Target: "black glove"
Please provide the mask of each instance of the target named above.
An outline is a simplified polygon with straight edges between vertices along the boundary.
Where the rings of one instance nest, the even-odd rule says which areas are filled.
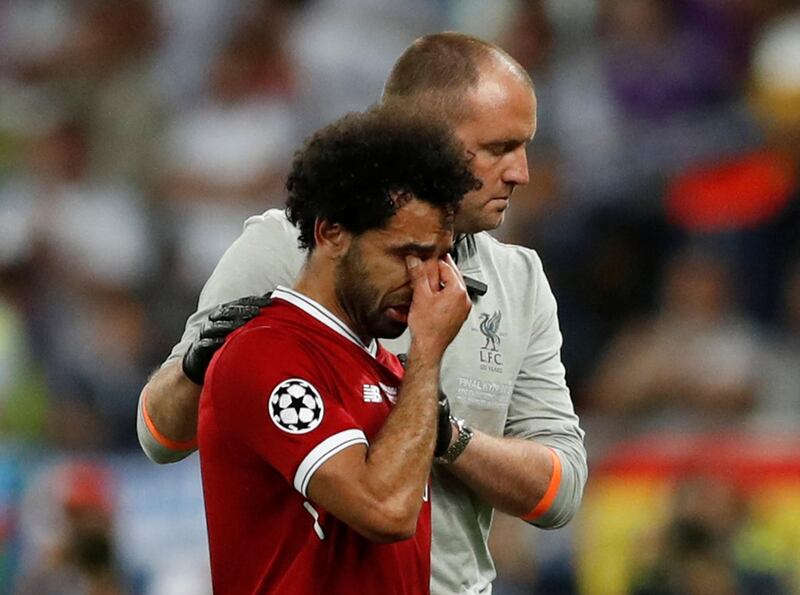
[[[437,433],[437,438],[434,450],[434,457],[441,457],[448,449],[452,436],[452,429],[450,408],[448,396],[439,388],[438,408]]]
[[[452,430],[450,408],[448,396],[439,388],[438,405],[437,438],[434,450],[434,457],[440,457],[447,451],[452,437]],[[407,354],[398,354],[398,358],[405,369],[407,361]]]
[[[267,306],[270,302],[270,293],[262,296],[250,296],[242,298],[220,305],[211,312],[208,319],[202,326],[198,336],[189,348],[183,358],[182,365],[183,373],[193,382],[199,385],[203,384],[206,371],[214,354],[222,345],[229,334],[259,314],[262,307]]]

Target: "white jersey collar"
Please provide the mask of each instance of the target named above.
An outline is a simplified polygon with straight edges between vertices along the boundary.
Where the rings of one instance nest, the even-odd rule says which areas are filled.
[[[292,289],[283,286],[279,286],[272,292],[271,297],[283,300],[295,306],[368,352],[374,357],[377,355],[378,342],[373,338],[369,345],[365,345],[355,333],[343,322],[336,316],[323,306],[311,298]]]

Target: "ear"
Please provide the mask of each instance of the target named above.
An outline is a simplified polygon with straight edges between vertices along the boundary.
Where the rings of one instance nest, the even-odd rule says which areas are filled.
[[[337,223],[332,223],[327,220],[317,218],[315,222],[314,232],[315,236],[315,250],[333,259],[337,258],[343,254],[348,250],[352,238],[352,234]]]

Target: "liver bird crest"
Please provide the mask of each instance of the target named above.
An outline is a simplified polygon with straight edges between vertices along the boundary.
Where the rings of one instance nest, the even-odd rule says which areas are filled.
[[[486,313],[481,313],[480,318],[481,322],[479,328],[486,338],[486,342],[483,349],[489,349],[492,351],[497,351],[500,343],[500,338],[498,332],[501,319],[501,311],[497,311],[490,315]]]

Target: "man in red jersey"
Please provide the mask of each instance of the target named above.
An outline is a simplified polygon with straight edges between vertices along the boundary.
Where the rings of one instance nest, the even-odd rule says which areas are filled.
[[[476,186],[463,150],[443,125],[385,109],[346,117],[317,133],[296,156],[288,182],[287,213],[309,255],[294,288],[279,287],[259,316],[232,334],[210,364],[200,402],[199,444],[215,592],[221,594],[418,594],[430,592],[430,510],[427,488],[437,431],[440,359],[470,311],[470,303],[464,283],[448,253],[453,243],[452,220],[462,196]],[[376,337],[398,337],[408,327],[412,336],[405,373],[398,360],[376,341]]]

